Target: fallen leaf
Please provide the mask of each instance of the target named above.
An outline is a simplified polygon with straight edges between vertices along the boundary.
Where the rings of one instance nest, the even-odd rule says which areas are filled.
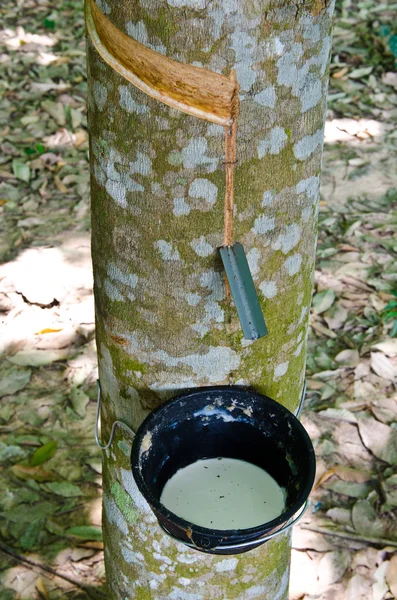
[[[75,141],[75,135],[64,128],[62,128],[52,135],[44,137],[43,140],[48,148],[54,148],[67,147],[73,145]]]
[[[44,600],[49,600],[49,596],[43,579],[41,576],[36,579],[35,585],[36,589]]]
[[[46,488],[51,492],[58,495],[69,498],[70,497],[75,497],[79,496],[84,495],[80,488],[73,484],[65,482],[59,483],[56,482],[52,483],[46,484]]]
[[[332,78],[336,79],[340,79],[345,75],[348,73],[348,67],[345,67],[340,70],[332,73]]]
[[[30,82],[30,86],[32,90],[36,90],[42,93],[45,93],[53,89],[60,91],[67,90],[71,87],[69,83],[59,82],[61,83],[56,83],[51,80],[45,83],[39,82]]]
[[[31,465],[34,466],[40,465],[49,460],[55,455],[57,448],[57,441],[50,441],[39,448],[35,451],[31,459]]]
[[[20,543],[21,547],[25,550],[29,550],[36,545],[42,528],[41,518],[40,520],[35,520],[28,524],[28,525],[20,539]]]
[[[17,179],[21,180],[27,183],[29,183],[31,174],[29,165],[20,161],[16,159],[12,160],[12,165],[13,173]]]
[[[325,554],[321,559],[318,570],[318,578],[320,587],[324,587],[329,586],[339,581],[343,576],[350,563],[350,553],[346,550],[337,550]]]
[[[324,383],[320,381],[317,381],[313,379],[308,378],[306,382],[307,384],[307,389],[310,390],[320,390],[324,387]]]
[[[380,313],[385,309],[386,303],[380,298],[378,294],[372,293],[374,294],[370,294],[369,299],[371,304],[379,314]]]
[[[386,561],[379,565],[379,567],[375,570],[374,577],[374,583],[372,587],[372,594],[373,600],[383,600],[385,595],[388,590],[388,586],[386,582],[386,575],[388,567],[388,562]]]
[[[393,475],[384,481],[383,481],[381,485],[382,489],[385,499],[386,504],[391,507],[397,507],[397,475]]]
[[[393,381],[397,378],[397,365],[393,364],[382,352],[375,352],[371,354],[371,367],[376,374],[381,377],[388,380]]]
[[[83,118],[81,111],[71,108],[70,113],[72,126],[73,130],[75,130],[81,125]]]
[[[341,479],[345,481],[360,483],[369,481],[375,477],[370,471],[361,470],[343,465],[335,465],[334,469],[334,473]]]
[[[348,317],[348,310],[339,304],[337,301],[332,307],[323,314],[323,317],[328,326],[331,330],[340,329],[346,321]]]
[[[364,77],[368,75],[372,72],[373,68],[373,66],[369,66],[371,67],[364,67],[355,69],[348,74],[349,79],[358,79]]]
[[[392,71],[391,71],[384,73],[382,76],[382,82],[386,85],[391,86],[397,89],[397,73]]]
[[[16,462],[21,460],[25,458],[26,453],[20,446],[11,444],[10,445],[0,442],[0,463],[12,462]]]
[[[352,498],[358,498],[362,499],[366,498],[371,491],[375,488],[375,482],[363,482],[357,483],[348,481],[344,481],[340,479],[334,479],[326,483],[326,489],[345,495]]]
[[[334,359],[335,361],[343,366],[353,368],[359,364],[360,360],[359,352],[356,350],[346,349],[337,354]]]
[[[87,136],[84,130],[78,130],[74,135],[74,143],[75,147],[79,147],[80,146],[84,143],[86,142]]]
[[[335,507],[330,509],[326,512],[326,516],[332,519],[335,523],[340,524],[352,526],[351,514],[351,510],[349,509],[339,507]]]
[[[378,458],[392,465],[397,463],[397,431],[388,426],[373,419],[362,419],[358,421],[358,427],[361,438],[365,447],[373,453]]]
[[[338,337],[337,334],[332,331],[320,323],[316,322],[310,322],[310,327],[315,331],[321,335],[323,335],[332,339],[336,339]]]
[[[32,479],[33,481],[42,482],[53,481],[56,477],[53,472],[44,470],[41,466],[33,466],[31,467],[17,464],[10,468],[14,475],[20,479],[27,480]]]
[[[29,350],[22,350],[7,358],[12,363],[24,366],[31,366],[36,367],[50,364],[54,362],[70,358],[77,352],[70,348],[66,348],[58,350],[41,350],[33,348]]]
[[[70,399],[74,410],[79,416],[84,417],[86,413],[86,408],[90,400],[90,399],[80,388],[74,387],[70,393]]]
[[[44,163],[45,163],[46,167],[47,165],[51,165],[51,166],[55,165],[59,167],[64,165],[65,164],[62,159],[62,156],[53,152],[45,152],[47,153],[43,153],[40,157],[40,161]]]
[[[342,373],[342,369],[338,369],[334,370],[326,370],[313,374],[313,379],[317,379],[324,380],[336,378],[338,376]]]
[[[348,162],[349,166],[357,167],[361,167],[367,164],[368,164],[368,160],[358,157],[357,157],[350,159]]]
[[[66,123],[65,113],[64,106],[61,102],[54,102],[48,99],[49,100],[44,100],[41,104],[42,108],[54,119],[59,126],[64,127]]]
[[[316,453],[317,457],[325,457],[333,455],[337,452],[338,449],[337,444],[332,441],[328,439],[322,438],[316,445]]]
[[[87,465],[98,474],[102,474],[102,461],[93,459],[94,460],[87,461]],[[130,451],[129,450],[128,456],[130,455]]]
[[[334,470],[334,466],[323,473],[317,482],[314,484],[313,489],[314,490],[318,489],[321,485],[327,481],[335,474]]]
[[[366,403],[370,403],[374,401],[378,396],[378,391],[372,383],[358,379],[354,383],[354,398],[358,401],[364,400]]]
[[[379,350],[385,354],[387,356],[392,357],[397,356],[397,339],[390,339],[392,338],[379,342],[372,346],[373,349],[375,349]]]
[[[63,184],[58,175],[54,175],[54,183],[58,191],[59,191],[62,193],[66,193],[69,191],[67,187]]]
[[[369,501],[363,499],[356,502],[352,510],[352,521],[355,529],[360,535],[377,538],[381,538],[384,533],[384,529],[381,520],[377,518],[375,509]]]
[[[329,539],[322,535],[318,533],[305,528],[298,527],[294,527],[292,531],[292,548],[297,549],[303,550],[307,549],[311,549],[317,552],[322,552],[334,549],[333,548],[332,543],[330,543]]]
[[[364,379],[368,377],[370,373],[370,366],[368,361],[364,361],[359,363],[355,369],[354,376],[355,380],[362,379]]]
[[[73,550],[70,556],[71,561],[74,562],[78,562],[92,556],[96,552],[91,548],[85,548],[81,546],[77,547],[79,548],[73,548]]]
[[[337,391],[335,387],[326,383],[322,388],[321,391],[321,399],[322,401],[330,399],[330,398],[334,398]]]
[[[7,171],[1,170],[0,171],[0,178],[5,179],[14,179],[15,177],[15,175]]]
[[[7,368],[4,362],[4,371],[3,368],[1,372],[0,385],[0,397],[13,394],[25,388],[28,384],[31,378],[32,373],[31,369],[26,368],[22,368],[11,365]]]
[[[357,423],[357,419],[355,415],[350,411],[343,408],[329,408],[319,412],[319,416],[352,423]]]
[[[361,280],[365,282],[369,276],[369,266],[364,264],[361,262],[350,262],[352,263],[347,263],[336,270],[335,275],[338,276],[343,276],[350,277]]]
[[[63,328],[55,329],[50,328],[46,328],[34,333],[36,334],[34,335],[39,335],[51,333],[59,332],[63,330]]]
[[[68,529],[65,533],[72,536],[82,538],[86,540],[90,540],[101,541],[102,539],[102,532],[101,528],[94,526],[76,526]]]
[[[54,63],[55,65],[68,64],[71,60],[71,58],[66,56],[56,56]]]
[[[318,314],[320,314],[324,312],[330,308],[334,302],[335,298],[335,292],[333,289],[329,289],[318,293],[314,295],[312,303],[314,311]]]
[[[397,398],[382,398],[371,405],[372,412],[378,421],[388,424],[396,421],[397,409]]]
[[[291,556],[291,569],[289,597],[292,600],[298,600],[307,595],[308,594],[315,594],[317,590],[317,572],[318,562],[314,560],[305,552],[293,550]],[[302,573],[305,573],[304,577],[302,577]]]
[[[361,549],[354,553],[352,557],[351,568],[353,571],[362,567],[369,570],[375,565],[379,564],[379,562],[383,557],[383,551],[380,558],[379,551],[371,546],[366,547]]]
[[[390,590],[394,597],[397,598],[397,554],[394,554],[391,558],[389,562],[388,567],[386,574],[386,580]]]
[[[64,536],[64,528],[51,518],[47,518],[46,521],[45,525],[48,531],[53,534],[59,536]]]
[[[102,541],[90,541],[88,542],[78,542],[78,546],[84,548],[86,548],[96,550],[103,550],[104,546]]]
[[[346,589],[346,593],[345,600],[367,600],[370,598],[371,590],[371,582],[368,575],[367,577],[360,574],[354,574],[352,578],[350,579]]]

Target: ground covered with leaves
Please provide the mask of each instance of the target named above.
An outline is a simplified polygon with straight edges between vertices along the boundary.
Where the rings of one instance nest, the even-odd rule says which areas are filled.
[[[94,442],[96,360],[89,236],[89,175],[85,101],[86,93],[84,24],[81,1],[3,0],[1,8],[0,55],[1,98],[0,103],[0,343],[0,596],[2,600],[105,598],[103,559],[100,524],[100,453]],[[330,86],[319,229],[318,256],[309,343],[307,401],[302,419],[315,444],[319,470],[310,508],[293,535],[291,600],[383,600],[397,598],[397,165],[397,72],[397,4],[344,0],[338,3]]]

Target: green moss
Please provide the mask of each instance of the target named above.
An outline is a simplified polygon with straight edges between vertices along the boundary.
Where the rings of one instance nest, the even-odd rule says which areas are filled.
[[[293,144],[288,143],[282,151],[275,155],[267,154],[264,159],[252,158],[236,169],[235,181],[236,197],[240,212],[242,212],[253,204],[258,205],[262,200],[264,191],[271,189],[278,193],[289,186],[294,186],[304,178],[304,164],[296,161],[293,150]],[[246,227],[245,223],[240,224],[237,220],[236,227],[242,229]],[[297,165],[295,169],[290,168],[293,165]],[[270,213],[272,209],[267,209]]]
[[[153,600],[153,597],[151,589],[148,586],[146,587],[139,585],[138,584],[135,590],[136,594],[135,597],[138,600]]]
[[[137,521],[138,515],[135,510],[133,501],[129,495],[122,487],[117,481],[111,487],[111,492],[114,499],[118,507],[124,516],[128,523],[132,525]]]
[[[164,44],[168,45],[170,40],[175,37],[180,29],[179,21],[175,20],[171,20],[169,17],[169,12],[165,6],[157,7],[155,15],[151,15],[145,12],[145,24],[147,25],[148,33],[161,39]]]
[[[125,380],[128,371],[133,372],[145,373],[147,369],[145,365],[141,363],[137,360],[123,348],[119,346],[117,346],[115,341],[113,341],[113,344],[108,344],[108,348],[112,357],[112,361],[114,368],[116,372],[123,375],[123,379]]]
[[[118,448],[122,451],[125,456],[129,457],[131,453],[131,449],[129,445],[125,442],[123,440],[119,440],[117,443]]]
[[[328,0],[300,0],[295,2],[295,20],[297,21],[303,13],[307,11],[311,12],[316,9],[317,14],[326,9],[328,4]],[[266,7],[268,11],[275,10],[279,10],[284,7],[292,6],[290,0],[270,0]]]

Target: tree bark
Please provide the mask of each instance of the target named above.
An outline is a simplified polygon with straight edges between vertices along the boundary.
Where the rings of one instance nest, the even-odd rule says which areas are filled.
[[[235,308],[225,291],[223,270],[217,249],[223,242],[223,202],[225,189],[224,128],[181,113],[145,95],[102,61],[88,39],[89,128],[91,145],[92,251],[95,287],[97,341],[102,398],[102,439],[107,440],[113,420],[121,419],[135,430],[153,408],[187,388],[219,384],[250,385],[295,411],[304,381],[307,332],[315,254],[317,214],[333,8],[333,1],[239,0],[96,0],[99,7],[119,29],[145,45],[180,62],[198,65],[227,76],[236,69],[241,101],[235,179],[235,240],[244,243],[270,334],[255,342],[244,341]],[[103,454],[103,523],[109,600],[142,599],[200,600],[215,599],[253,599],[282,600],[288,597],[290,540],[288,532],[252,551],[234,556],[216,556],[191,550],[164,534],[133,481],[129,462],[130,440],[119,430],[111,448]]]

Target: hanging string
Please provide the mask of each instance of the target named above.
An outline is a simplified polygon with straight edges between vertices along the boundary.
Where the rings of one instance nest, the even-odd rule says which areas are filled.
[[[236,72],[232,70],[230,78],[236,85],[232,103],[232,124],[225,128],[225,165],[226,183],[224,209],[224,246],[231,246],[233,243],[233,229],[234,207],[234,172],[237,154],[237,122],[239,111],[239,98],[238,94],[239,88],[236,77]]]
[[[232,124],[225,128],[225,177],[226,181],[225,190],[224,213],[224,247],[232,246],[233,242],[234,208],[234,173],[237,156],[237,121],[239,114],[239,85],[237,81],[235,70],[231,70],[230,79],[235,85],[234,94],[232,100]],[[231,294],[230,286],[225,273],[225,282],[226,298],[229,298]]]

